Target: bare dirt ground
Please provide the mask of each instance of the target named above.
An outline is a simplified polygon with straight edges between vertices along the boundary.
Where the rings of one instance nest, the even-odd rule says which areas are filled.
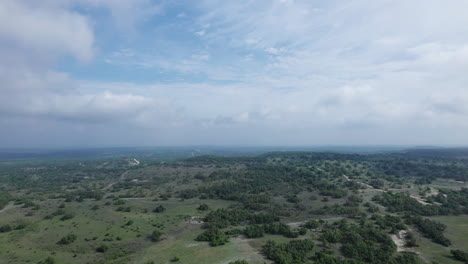
[[[354,182],[358,182],[356,183],[360,184],[370,189],[375,190],[381,192],[385,192],[385,190],[375,188],[372,186],[368,184],[356,181]],[[347,175],[343,175],[343,176],[347,181],[351,181],[351,180]]]
[[[202,219],[204,218],[201,216],[192,216],[190,220],[187,222],[190,224],[202,224],[205,222]]]
[[[390,235],[392,239],[396,245],[397,247],[397,252],[399,252],[408,251],[406,247],[403,246],[405,245],[404,236],[406,235],[407,231],[405,230],[401,230],[398,234],[394,234]]]
[[[431,191],[425,196],[435,196],[439,194],[439,190],[432,188],[431,187]]]
[[[398,234],[394,234],[390,235],[391,239],[393,240],[397,247],[397,252],[404,252],[417,255],[421,257],[422,257],[420,253],[416,251],[412,248],[405,247],[405,243],[404,238],[407,232],[406,230],[400,230]]]
[[[410,197],[415,199],[416,200],[420,203],[424,205],[429,205],[431,204],[426,202],[426,201],[419,197],[414,195],[410,195]]]
[[[0,209],[0,213],[3,213],[14,207],[15,206],[11,203],[9,203],[9,204],[5,206],[1,211]]]
[[[119,182],[124,180],[125,177],[129,171],[124,171],[126,172],[122,173],[118,180],[114,182],[107,185],[103,190],[105,191],[109,189],[114,185]]]
[[[303,224],[306,222],[304,221],[300,222],[295,222],[287,223],[287,225],[288,225],[292,228],[298,228]]]
[[[240,259],[244,259],[248,261],[249,261],[249,263],[253,262],[254,263],[259,263],[260,259],[262,263],[272,263],[271,261],[264,259],[264,256],[263,256],[259,253],[257,249],[253,248],[249,243],[253,239],[249,239],[240,237],[236,237],[231,239],[230,239],[232,243],[239,245],[242,249],[243,254],[242,257],[236,257],[232,259],[225,261],[224,261],[219,264],[227,264],[232,261],[234,261]]]

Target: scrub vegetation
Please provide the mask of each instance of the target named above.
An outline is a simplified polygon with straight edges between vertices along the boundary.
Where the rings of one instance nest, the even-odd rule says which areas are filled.
[[[165,161],[161,153],[155,158],[147,153],[130,157],[82,158],[69,159],[33,158],[0,160],[0,263],[190,263],[275,264],[330,263],[356,264],[361,263],[466,263],[468,259],[468,149],[414,149],[398,152],[355,154],[324,152],[273,152],[240,156],[230,155],[193,155],[189,158],[175,158],[172,152]]]

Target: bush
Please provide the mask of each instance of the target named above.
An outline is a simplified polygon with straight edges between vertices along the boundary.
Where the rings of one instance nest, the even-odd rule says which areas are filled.
[[[209,210],[209,206],[206,204],[201,204],[197,209],[201,211],[204,211]]]
[[[312,241],[308,239],[303,240],[293,240],[286,243],[279,244],[275,241],[269,240],[263,248],[263,251],[267,257],[267,258],[272,260],[277,264],[283,264],[304,263],[308,254],[311,252],[314,247],[314,245]]]
[[[228,239],[225,234],[220,231],[219,229],[215,228],[211,228],[206,231],[198,236],[195,240],[200,241],[209,241],[211,246],[218,246],[226,244],[228,241]]]
[[[26,228],[28,224],[24,222],[22,222],[18,224],[15,228],[15,230],[21,230]]]
[[[156,242],[161,240],[161,236],[164,234],[159,230],[154,230],[150,235],[149,237],[151,241]]]
[[[463,262],[468,263],[468,253],[460,250],[450,250],[451,253],[455,259]]]
[[[416,241],[416,239],[413,233],[409,232],[407,232],[404,238],[405,238],[405,246],[408,247],[417,247],[418,245]]]
[[[416,256],[407,254],[403,254],[405,255],[400,255],[395,257],[388,262],[388,264],[415,264],[420,263],[420,262]]]
[[[0,233],[3,233],[8,232],[12,230],[12,227],[8,224],[6,224],[0,227]]]
[[[115,200],[114,205],[122,205],[126,203],[125,200],[122,200],[120,199],[116,201]]]
[[[445,232],[446,226],[439,222],[432,220],[423,218],[419,216],[413,217],[407,217],[407,221],[411,224],[417,225],[419,231],[426,237],[430,239],[434,242],[447,247],[451,245],[451,241],[443,235],[444,230]]]
[[[315,229],[319,227],[320,225],[320,223],[318,221],[314,220],[310,220],[305,223],[304,223],[303,227],[309,229]]]
[[[263,237],[264,233],[264,229],[260,226],[256,225],[252,225],[245,228],[243,234],[248,238],[258,238]]]
[[[63,215],[60,219],[62,221],[64,221],[74,218],[74,214],[72,213],[67,213]]]
[[[62,239],[57,242],[57,244],[62,245],[67,245],[73,243],[77,238],[78,237],[74,234],[69,234],[63,237],[62,238]]]
[[[307,233],[307,229],[305,228],[300,228],[298,232],[300,236],[301,235],[306,235]]]
[[[44,260],[37,263],[40,264],[54,264],[56,263],[55,259],[51,257],[48,257]]]
[[[162,205],[160,205],[154,209],[153,212],[157,213],[161,213],[165,211],[167,209]]]
[[[105,244],[101,244],[100,246],[96,248],[96,251],[102,253],[106,252],[107,250],[108,252],[109,247]]]

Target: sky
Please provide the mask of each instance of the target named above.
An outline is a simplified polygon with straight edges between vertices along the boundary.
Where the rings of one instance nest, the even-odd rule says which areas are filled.
[[[166,146],[191,145],[419,145],[468,145],[468,0],[245,0],[160,0],[0,0],[0,148],[25,147]]]

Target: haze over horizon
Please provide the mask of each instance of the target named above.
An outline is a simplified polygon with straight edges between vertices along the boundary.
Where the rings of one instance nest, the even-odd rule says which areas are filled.
[[[0,148],[86,146],[225,145],[466,145],[468,141],[468,33],[468,1],[459,0],[447,1],[430,0],[422,1],[385,0],[317,1],[295,0],[222,1],[212,0],[190,1],[112,0],[0,0]]]

